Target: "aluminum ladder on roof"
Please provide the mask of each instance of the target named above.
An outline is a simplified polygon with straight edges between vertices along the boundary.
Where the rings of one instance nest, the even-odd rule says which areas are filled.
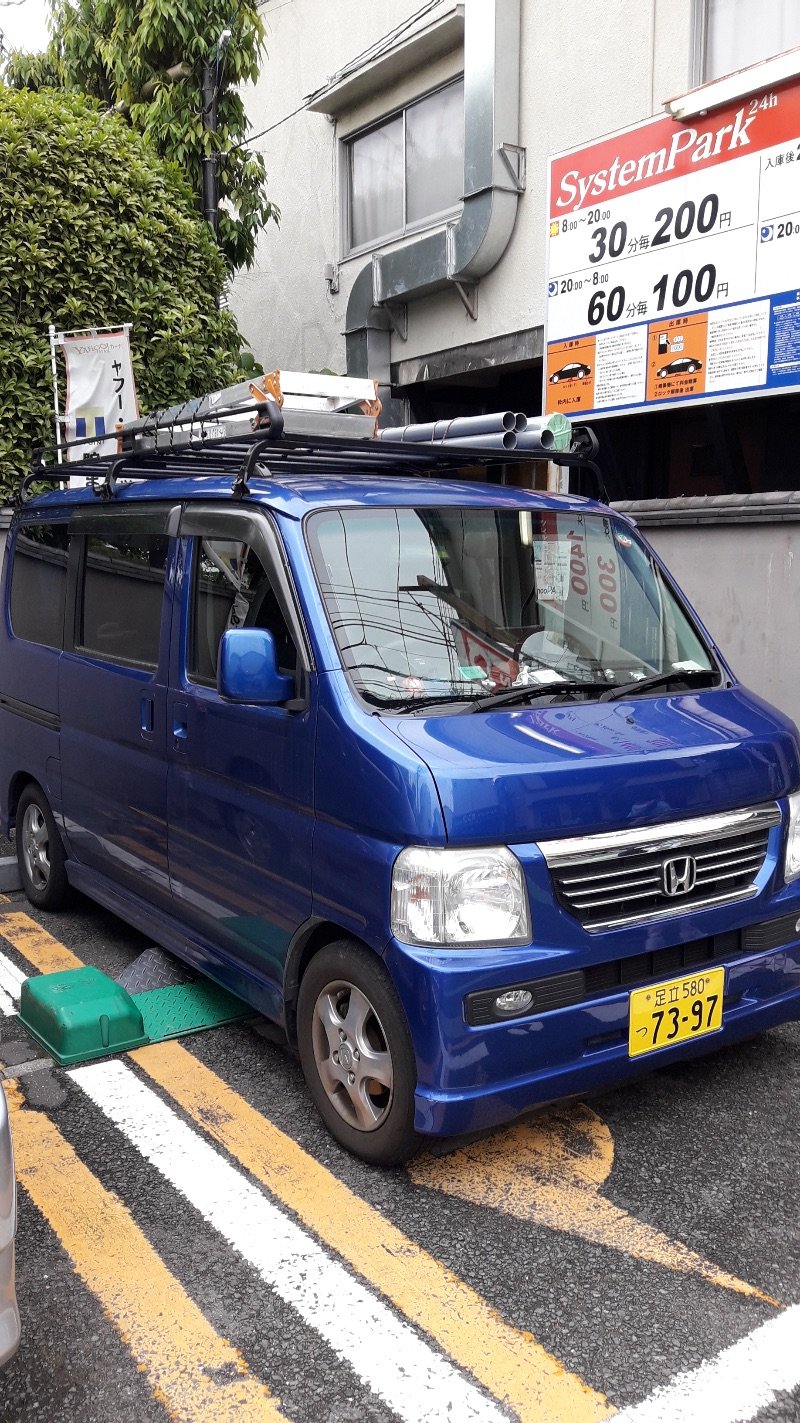
[[[276,370],[142,417],[118,431],[124,450],[164,448],[207,440],[233,439],[269,423],[270,403],[281,411],[286,434],[314,436],[329,435],[352,439],[374,439],[381,407],[376,381],[313,373]]]

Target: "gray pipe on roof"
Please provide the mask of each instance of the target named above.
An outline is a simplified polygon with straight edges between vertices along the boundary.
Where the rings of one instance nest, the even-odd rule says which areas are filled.
[[[374,377],[384,386],[390,385],[391,325],[381,303],[413,300],[459,281],[475,281],[494,267],[508,244],[514,227],[520,190],[502,152],[502,145],[517,146],[519,131],[520,0],[465,0],[464,75],[464,107],[465,129],[463,209],[460,216],[442,229],[407,243],[393,251],[373,254],[371,262],[360,271],[351,290],[346,317],[347,374]]]
[[[515,432],[524,428],[527,421],[525,416],[517,416],[514,412],[506,411],[471,417],[460,417],[432,422],[407,424],[403,426],[382,428],[378,432],[378,437],[386,441],[419,442],[440,441]]]

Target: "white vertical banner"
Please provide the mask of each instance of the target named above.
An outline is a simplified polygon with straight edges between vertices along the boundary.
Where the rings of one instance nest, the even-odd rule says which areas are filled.
[[[82,444],[66,450],[68,460],[81,460],[91,453],[105,454],[114,452],[117,443],[112,437],[117,426],[137,419],[139,414],[130,351],[129,330],[127,326],[119,330],[65,334],[60,339],[66,364],[66,391],[65,420],[67,441],[97,439],[97,444]]]

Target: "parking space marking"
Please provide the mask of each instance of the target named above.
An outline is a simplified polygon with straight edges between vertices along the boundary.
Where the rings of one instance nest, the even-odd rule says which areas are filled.
[[[600,1193],[612,1170],[614,1153],[613,1137],[606,1123],[587,1105],[580,1103],[549,1111],[546,1118],[537,1118],[496,1131],[489,1137],[442,1156],[423,1155],[411,1161],[407,1169],[414,1183],[525,1220],[576,1236],[680,1273],[694,1273],[712,1284],[748,1296],[777,1307],[777,1302],[750,1284],[736,1278],[688,1248],[626,1212]]]
[[[604,1398],[572,1374],[529,1335],[510,1326],[473,1289],[403,1233],[270,1122],[177,1042],[137,1049],[129,1055],[202,1127],[312,1230],[498,1398],[509,1405],[524,1423],[548,1423],[548,1419],[584,1423],[610,1416],[612,1410]]]
[[[775,1401],[778,1393],[791,1391],[800,1384],[800,1305],[793,1305],[696,1369],[678,1375],[670,1384],[657,1389],[641,1403],[625,1409],[616,1415],[615,1423],[746,1423]]]
[[[84,966],[83,962],[66,947],[24,913],[7,910],[0,917],[0,934],[31,963],[42,973],[56,972]]]
[[[114,1060],[71,1069],[67,1074],[151,1164],[260,1275],[271,1290],[297,1311],[378,1398],[406,1423],[453,1423],[506,1423],[507,1415],[375,1296],[245,1176],[196,1133],[122,1061]]]
[[[480,1296],[399,1232],[181,1046],[170,1042],[129,1054],[190,1116],[307,1225],[526,1423],[573,1423],[613,1417],[622,1423],[747,1423],[780,1392],[800,1384],[800,1364],[796,1357],[800,1307],[795,1305],[698,1368],[679,1375],[640,1403],[617,1413],[608,1401],[565,1370],[531,1338],[505,1324]],[[443,1157],[421,1157],[408,1168],[416,1183],[626,1251],[629,1255],[700,1275],[714,1284],[775,1304],[753,1286],[740,1281],[614,1206],[599,1194],[613,1163],[613,1142],[606,1126],[587,1106],[563,1110],[559,1130],[552,1131],[553,1123],[523,1123]],[[81,966],[81,960],[22,914],[0,916],[0,932],[41,972]],[[495,1407],[471,1390],[483,1412],[465,1412],[460,1397],[449,1388],[442,1415],[416,1403],[416,1415],[399,1407],[396,1396],[382,1395],[399,1417],[432,1420],[447,1417],[500,1419]],[[185,1153],[174,1141],[175,1126],[195,1135],[155,1094],[149,1094],[175,1125],[161,1123],[151,1143],[154,1152]],[[534,1363],[506,1373],[508,1360],[496,1352],[498,1326],[512,1342],[512,1357],[523,1340],[532,1351]],[[71,1070],[72,1078],[115,1071],[126,1074],[140,1091],[150,1092],[120,1061]],[[484,1320],[475,1319],[459,1339],[463,1291],[491,1322],[488,1348]],[[128,1104],[126,1133],[133,1142],[142,1106]],[[13,976],[0,975],[0,992],[13,988],[18,969],[6,959]],[[552,1389],[552,1398],[542,1397],[539,1387],[542,1360]],[[228,1185],[216,1194],[223,1210],[231,1211]],[[430,1262],[415,1283],[408,1263]],[[199,1178],[205,1168],[189,1164],[186,1175]],[[250,1185],[220,1157],[219,1164]],[[408,1328],[387,1310],[394,1327]],[[256,1238],[252,1225],[246,1225],[244,1237]],[[470,1386],[451,1368],[451,1375],[469,1390]],[[166,1172],[142,1145],[143,1154]],[[434,1362],[451,1367],[431,1350]],[[348,1275],[352,1290],[360,1285]]]
[[[0,955],[0,990],[8,999],[19,999],[21,985],[27,975],[9,960]]]
[[[145,1376],[153,1393],[176,1423],[242,1423],[287,1423],[266,1386],[251,1374],[241,1354],[211,1326],[141,1232],[123,1203],[102,1186],[45,1114],[25,1107],[19,1087],[7,1085],[18,1179],[72,1261],[74,1269],[96,1298]]]
[[[529,1334],[511,1327],[476,1292],[352,1192],[177,1043],[142,1049],[130,1055],[211,1135],[367,1281],[500,1400],[507,1404],[523,1423],[594,1423],[612,1415],[607,1399],[570,1372]],[[37,967],[38,942],[28,930],[29,916],[4,914],[0,920],[0,933]],[[58,962],[58,941],[47,934],[46,961],[62,967],[83,965],[66,949],[73,964]]]

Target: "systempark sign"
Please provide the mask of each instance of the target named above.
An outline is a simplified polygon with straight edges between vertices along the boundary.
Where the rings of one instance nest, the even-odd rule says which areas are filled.
[[[689,123],[661,117],[551,159],[549,173],[547,326],[544,405],[548,413],[607,415],[800,389],[800,83],[795,82],[754,95]]]

